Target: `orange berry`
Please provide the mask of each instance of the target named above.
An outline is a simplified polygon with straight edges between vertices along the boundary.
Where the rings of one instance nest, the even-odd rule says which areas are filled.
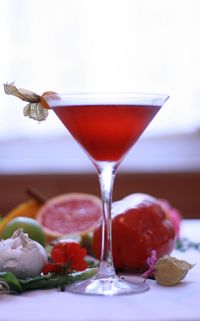
[[[52,91],[47,91],[43,93],[40,97],[40,103],[42,106],[43,107],[47,109],[51,109],[50,108],[48,104],[46,99],[45,98],[45,97],[50,96],[57,96],[57,93]]]

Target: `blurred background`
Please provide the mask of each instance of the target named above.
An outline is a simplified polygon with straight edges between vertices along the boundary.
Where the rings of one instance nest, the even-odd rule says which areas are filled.
[[[15,81],[16,86],[32,90],[39,94],[47,90],[62,92],[156,92],[168,94],[170,98],[148,128],[142,137],[123,162],[116,180],[114,200],[134,192],[144,192],[168,200],[182,211],[184,217],[200,217],[200,66],[199,62],[200,52],[199,32],[200,28],[199,12],[200,4],[198,0],[64,0],[8,0],[0,2],[0,36],[1,40],[0,63],[0,78],[2,86],[0,92],[0,213],[4,214],[13,206],[26,198],[26,188],[32,186],[48,197],[65,192],[77,191],[99,194],[97,177],[93,166],[52,112],[45,122],[38,123],[23,116],[24,103],[13,97],[4,95],[3,83]]]

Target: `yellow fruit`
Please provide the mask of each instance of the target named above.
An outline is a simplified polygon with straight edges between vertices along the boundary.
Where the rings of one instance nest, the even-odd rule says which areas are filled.
[[[41,203],[34,199],[29,199],[29,200],[20,204],[10,211],[0,222],[0,236],[1,236],[8,222],[16,217],[22,216],[25,217],[35,218],[38,211],[41,206]]]

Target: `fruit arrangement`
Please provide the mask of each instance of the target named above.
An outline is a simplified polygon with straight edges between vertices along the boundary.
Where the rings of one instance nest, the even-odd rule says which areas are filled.
[[[88,252],[98,258],[100,257],[101,245],[101,217],[102,213],[101,202],[99,198],[93,195],[80,193],[71,193],[61,195],[51,198],[42,204],[42,203],[35,199],[30,199],[16,207],[7,214],[0,223],[0,234],[1,238],[7,238],[11,236],[16,229],[22,227],[29,236],[43,245],[47,245],[53,240],[58,240],[68,238],[72,238],[83,246],[87,248]],[[142,268],[152,250],[156,250],[159,257],[170,253],[174,249],[176,237],[178,236],[181,219],[180,214],[165,201],[157,199],[149,195],[143,194],[132,194],[117,202],[113,202],[112,209],[113,245],[113,249],[114,263],[117,269],[121,270],[132,271]]]
[[[56,196],[44,202],[32,198],[16,207],[4,217],[0,223],[0,269],[0,293],[3,287],[9,286],[9,290],[20,293],[24,291],[36,289],[43,289],[55,287],[62,287],[73,282],[90,277],[96,273],[96,269],[91,266],[91,256],[86,257],[87,253],[99,259],[101,250],[101,225],[102,207],[100,199],[94,195],[79,193],[70,193]],[[173,285],[182,280],[192,265],[184,261],[180,261],[169,256],[173,249],[180,230],[181,214],[167,202],[145,194],[132,194],[112,204],[112,221],[113,255],[115,268],[119,271],[132,272],[145,271],[144,278],[153,276],[162,285]],[[12,250],[12,266],[9,268],[10,256],[9,247],[15,249],[16,255]],[[174,276],[169,271],[176,272]]]

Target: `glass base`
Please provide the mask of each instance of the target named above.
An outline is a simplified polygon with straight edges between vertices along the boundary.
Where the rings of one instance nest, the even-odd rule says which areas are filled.
[[[148,284],[144,282],[128,282],[124,280],[117,277],[113,278],[109,277],[110,278],[93,278],[83,281],[77,282],[65,288],[69,292],[70,292],[78,294],[95,295],[109,296],[135,294],[147,291],[149,288]]]

